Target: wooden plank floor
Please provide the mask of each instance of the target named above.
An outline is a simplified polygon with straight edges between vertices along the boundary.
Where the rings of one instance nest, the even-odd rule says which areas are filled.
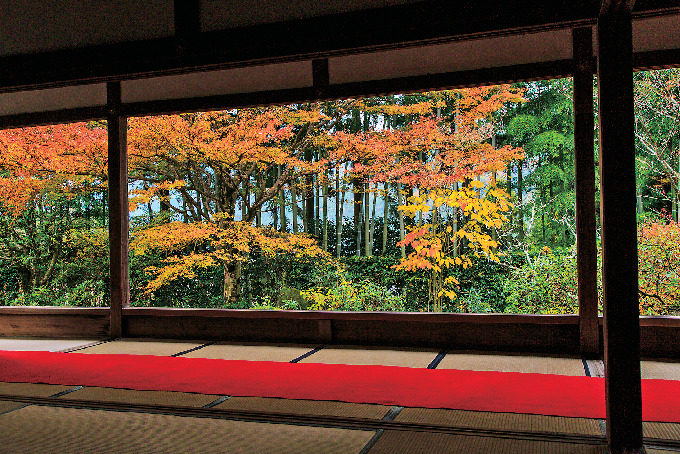
[[[397,452],[475,452],[604,453],[603,421],[579,418],[437,409],[392,407],[380,405],[251,397],[239,397],[92,387],[10,383],[0,383],[0,394],[10,396],[0,400],[0,427],[12,435],[3,439],[2,452],[344,452],[368,453]],[[384,365],[602,376],[602,362],[572,358],[462,352],[441,352],[435,349],[409,349],[365,347],[209,342],[136,339],[72,341],[37,339],[0,339],[0,349],[64,351],[92,354],[113,353],[251,360]],[[680,450],[680,424],[644,423],[644,435],[653,442],[648,452]],[[643,376],[648,378],[680,379],[680,363],[643,362]]]

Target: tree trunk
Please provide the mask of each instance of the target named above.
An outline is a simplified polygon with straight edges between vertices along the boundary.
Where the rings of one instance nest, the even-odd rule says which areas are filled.
[[[642,188],[639,188],[638,192],[636,196],[636,202],[637,214],[641,216],[643,213],[643,205],[642,196],[641,192]]]
[[[224,304],[232,305],[237,302],[240,294],[239,283],[241,275],[241,261],[236,261],[232,262],[224,262],[223,297]]]
[[[295,181],[292,181],[290,185],[291,193],[292,217],[292,223],[293,233],[298,233],[298,211],[297,198],[297,194],[295,186]]]
[[[259,175],[256,179],[258,182],[259,195],[256,195],[256,200],[264,194],[266,187],[266,179]],[[256,226],[261,228],[262,224],[262,205],[258,205],[256,213]]]
[[[322,243],[322,248],[326,253],[328,250],[328,183],[326,178],[324,178],[323,185],[323,220]]]
[[[678,217],[677,216],[678,211],[676,187],[673,181],[671,179],[671,218],[672,220],[677,222]]]
[[[459,242],[458,237],[455,233],[458,231],[458,227],[459,211],[458,207],[452,207],[452,215],[453,219],[452,223],[453,253],[453,257],[457,257],[459,254]],[[454,191],[459,191],[459,186],[458,182],[454,182],[453,187]]]
[[[168,190],[160,190],[160,211],[162,222],[169,222],[171,217],[171,212],[170,191]]]
[[[372,255],[370,237],[370,222],[371,224],[370,215],[370,192],[369,183],[365,183],[364,218],[364,256],[369,257]]]
[[[277,205],[274,210],[273,208],[272,215],[272,228],[275,230],[279,230],[279,208]],[[277,194],[277,198],[279,197]],[[279,201],[280,203],[280,198]]]
[[[513,163],[509,162],[507,167],[506,174],[506,188],[508,195],[512,196],[512,164]]]
[[[383,257],[386,255],[387,248],[388,226],[388,219],[389,197],[389,183],[385,182],[384,185],[384,201],[383,224],[382,252]]]
[[[517,192],[518,208],[518,221],[519,235],[520,241],[524,241],[525,237],[524,228],[523,209],[522,205],[523,191],[523,162],[519,160],[518,165]]]
[[[317,173],[315,180],[315,186],[314,190],[315,196],[315,219],[314,223],[315,227],[314,231],[314,235],[322,236],[322,224],[320,224],[321,215],[320,211],[321,207],[321,193],[320,195],[321,186],[319,182],[320,175]]]
[[[31,282],[33,281],[30,269],[24,265],[17,267],[17,271],[20,277],[20,290],[22,295],[26,296],[30,294],[32,290]]]
[[[405,232],[404,215],[402,211],[398,209],[399,224],[399,228],[400,242],[403,242],[405,236]],[[404,205],[403,200],[402,189],[402,185],[398,183],[397,188],[397,200],[398,206]],[[403,243],[401,246],[401,257],[403,260],[406,256],[405,251],[405,246]]]
[[[680,148],[678,151],[678,177],[676,181],[676,205],[677,209],[676,212],[677,216],[676,218],[676,222],[680,223]]]
[[[377,195],[378,195],[376,191],[373,195],[372,207],[372,211],[370,227],[370,242],[369,249],[371,253],[370,254],[372,257],[372,252],[374,248],[375,226],[376,219],[376,215],[375,210],[376,212]]]
[[[243,182],[243,194],[241,210],[242,211],[241,216],[241,220],[244,221],[248,218],[248,211],[250,200],[250,190],[249,181],[245,180]]]
[[[285,190],[283,186],[279,192],[280,214],[280,227],[281,225],[280,231],[285,233],[287,230],[286,207]],[[282,175],[282,166],[278,164],[278,178],[276,179],[280,179]]]
[[[304,181],[304,219],[303,217],[304,225],[304,231],[311,235],[315,235],[314,202],[314,176],[311,174],[305,176]],[[312,162],[312,154],[310,149],[309,152],[305,150],[305,160]]]
[[[362,218],[362,211],[363,198],[362,189],[363,183],[356,177],[352,179],[354,191],[354,221],[356,232],[356,255],[357,257],[361,256],[361,248]]]
[[[336,175],[336,257],[339,258],[341,257],[342,249],[342,236],[344,216],[344,205],[346,192],[344,190],[340,191],[340,168],[338,168]]]

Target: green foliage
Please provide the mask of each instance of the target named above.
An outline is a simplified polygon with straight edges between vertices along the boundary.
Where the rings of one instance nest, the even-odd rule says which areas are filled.
[[[505,260],[500,263],[488,260],[482,257],[473,257],[471,266],[466,269],[457,269],[453,275],[460,283],[458,298],[453,304],[452,312],[481,313],[504,312],[507,304],[507,291],[505,287],[511,269]]]
[[[17,298],[20,292],[20,279],[15,268],[4,262],[0,262],[0,305],[11,305]]]
[[[516,144],[524,144],[528,142],[528,140],[540,131],[538,118],[532,115],[521,114],[513,117],[510,121],[507,127],[507,132]]]
[[[398,294],[404,299],[405,311],[418,311],[427,310],[427,292],[428,278],[425,271],[417,272],[411,272],[396,270],[392,267],[400,262],[400,258],[396,256],[389,256],[357,257],[343,258],[343,263],[346,269],[347,278],[352,281],[370,281],[385,289],[391,294]]]
[[[560,254],[555,254],[546,247],[544,251],[530,261],[518,268],[512,270],[504,288],[507,293],[507,305],[504,312],[511,313],[542,314],[569,314],[578,312],[576,269],[576,259],[574,253]]]
[[[517,106],[508,117],[506,129],[509,141],[524,148],[527,158],[521,163],[523,175],[522,188],[517,176],[517,190],[522,192],[523,203],[516,206],[515,218],[521,217],[526,229],[524,237],[520,236],[520,240],[527,239],[527,244],[518,244],[520,248],[533,243],[552,247],[570,247],[576,239],[573,233],[575,196],[574,189],[574,163],[572,82],[569,78],[551,81],[531,82],[522,85],[527,89],[526,95],[528,102]]]

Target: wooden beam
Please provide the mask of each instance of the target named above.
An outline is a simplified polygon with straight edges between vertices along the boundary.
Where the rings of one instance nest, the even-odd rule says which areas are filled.
[[[174,0],[174,16],[175,36],[177,40],[177,50],[179,55],[185,55],[191,50],[200,33],[200,5],[198,0]]]
[[[4,56],[0,57],[0,91],[68,85],[76,83],[117,80],[134,77],[180,73],[275,62],[306,60],[366,51],[372,49],[388,49],[413,45],[516,34],[595,24],[600,4],[599,0],[537,2],[533,0],[498,2],[470,1],[461,6],[460,2],[440,1],[414,2],[339,14],[214,31],[199,31],[197,0],[175,0],[176,35],[173,37]],[[638,5],[634,14],[640,17],[677,11],[677,0],[656,0]],[[190,53],[177,44],[187,37],[192,44]]]
[[[464,71],[333,85],[326,87],[318,83],[315,87],[266,91],[260,92],[153,101],[123,104],[123,108],[125,116],[153,115],[215,110],[229,108],[287,104],[325,99],[338,99],[352,97],[465,87],[567,77],[573,74],[573,60],[560,60],[535,64],[528,64],[487,69]],[[106,118],[106,106],[62,110],[24,114],[0,116],[0,129],[93,120]],[[680,67],[680,48],[660,51],[643,52],[634,54],[635,70],[661,69],[675,67]]]
[[[639,452],[642,448],[642,423],[640,357],[640,329],[638,299],[638,265],[636,215],[633,75],[632,24],[630,12],[618,11],[600,15],[598,22],[598,81],[600,132],[600,166],[603,280],[605,388],[607,415],[607,432],[612,453]]]
[[[620,12],[624,12],[628,13],[632,12],[636,0],[602,0],[600,10],[600,14],[607,14]]]
[[[52,111],[0,116],[0,129],[14,128],[45,125],[51,124],[76,122],[105,119],[107,114],[106,106],[98,106],[96,107],[90,107],[58,110]]]
[[[185,339],[210,339],[215,340],[320,343],[445,348],[463,350],[504,351],[577,355],[579,351],[578,334],[578,318],[574,316],[538,316],[453,314],[324,312],[320,311],[254,311],[142,308],[124,308],[124,332],[131,337],[147,337]]]
[[[122,334],[122,308],[129,306],[128,232],[129,212],[128,206],[127,169],[127,119],[122,115],[120,83],[110,81],[107,85],[107,92],[108,152],[109,227],[110,263],[110,336],[119,338]]]
[[[0,91],[59,85],[65,83],[119,80],[125,78],[244,66],[274,62],[306,60],[353,53],[473,38],[499,36],[565,28],[574,23],[594,23],[599,5],[597,0],[537,2],[533,0],[518,0],[511,2],[493,2],[493,6],[481,1],[468,1],[462,9],[460,3],[441,0],[408,3],[324,16],[196,33],[196,0],[175,0],[176,33],[175,37],[6,56],[0,57]],[[192,42],[191,51],[187,53],[177,42],[187,38]]]
[[[586,358],[593,359],[599,355],[598,297],[597,288],[597,257],[595,211],[594,123],[593,96],[593,68],[592,27],[573,29],[574,68],[573,83],[575,167],[576,213],[577,242],[578,298],[580,325],[580,338],[581,354]]]
[[[81,338],[98,339],[106,337],[109,332],[109,308],[36,307],[32,306],[7,306],[0,308],[0,337],[33,337],[56,338]]]
[[[643,52],[638,52],[634,54],[634,67],[636,71],[675,68],[680,67],[680,48],[672,49]]]
[[[313,87],[256,92],[251,93],[220,95],[204,97],[127,103],[122,106],[126,116],[152,115],[270,105],[277,105],[318,100],[344,99],[350,97],[362,97],[468,87],[533,80],[567,77],[571,75],[573,69],[572,59],[532,64],[527,64],[476,70],[429,74],[426,75],[340,84],[322,85],[322,67],[318,64],[316,72],[319,83]]]
[[[293,311],[151,308],[130,307],[123,309],[124,322],[134,335],[150,337],[187,339],[194,338],[269,340],[273,342],[285,342],[294,331],[297,339],[328,344],[352,341],[355,345],[382,344],[394,347],[429,346],[440,348],[446,343],[460,346],[472,351],[502,350],[523,353],[538,352],[550,354],[579,354],[578,317],[571,315],[548,316],[544,315],[350,312],[328,311]],[[0,308],[0,336],[19,337],[35,336],[49,338],[73,337],[100,338],[109,335],[110,308],[7,306]],[[640,317],[641,356],[648,359],[680,359],[680,317],[660,316]],[[361,331],[367,325],[378,326],[379,333]],[[392,333],[396,326],[403,330],[396,338]]]
[[[327,88],[329,85],[329,64],[328,59],[316,59],[312,61],[313,73],[313,85],[316,98],[321,99],[325,98],[327,95]]]

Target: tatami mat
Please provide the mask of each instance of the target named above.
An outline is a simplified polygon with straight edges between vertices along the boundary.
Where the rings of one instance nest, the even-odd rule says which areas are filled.
[[[39,397],[47,397],[73,388],[73,386],[56,385],[48,384],[16,383],[0,382],[0,394],[5,394],[18,396]]]
[[[43,384],[17,383],[0,382],[0,394],[4,394],[16,396],[29,397],[48,397],[53,395],[74,388],[70,386],[55,385]],[[25,403],[0,400],[0,414],[16,410],[26,406]],[[2,443],[0,440],[0,453],[2,453]]]
[[[64,399],[89,400],[96,401],[153,405],[174,406],[202,407],[218,399],[221,396],[190,393],[159,391],[141,391],[122,389],[91,387],[86,387],[60,397]]]
[[[0,415],[4,413],[5,413],[16,410],[23,407],[26,404],[22,403],[7,401],[0,401]]]
[[[674,423],[646,422],[643,422],[643,437],[657,438],[669,440],[680,440],[680,424]]]
[[[197,341],[154,340],[146,339],[119,339],[119,340],[108,342],[83,349],[76,353],[95,354],[130,354],[145,355],[168,356],[201,346],[205,342]]]
[[[0,422],[3,432],[2,453],[49,453],[53,454],[94,453],[265,453],[357,453],[370,440],[375,432],[286,425],[160,415],[156,414],[30,406],[0,416]]]
[[[672,362],[648,361],[641,361],[641,375],[643,379],[655,379],[676,380],[680,380],[680,363]]]
[[[216,344],[210,345],[195,351],[182,355],[185,357],[204,358],[259,361],[274,361],[289,362],[314,349],[317,346],[282,344],[241,344],[222,342]]]
[[[480,354],[448,353],[439,364],[438,369],[458,369],[467,370],[535,373],[577,376],[585,376],[585,370],[581,359],[537,356],[524,356]]]
[[[406,408],[395,418],[396,422],[410,422],[449,426],[453,427],[489,430],[501,430],[535,432],[545,432],[571,434],[601,435],[600,427],[597,420],[581,418],[571,418],[526,414],[504,413],[481,412],[458,410],[415,408]]]
[[[271,413],[284,413],[300,415],[317,415],[362,418],[380,419],[385,416],[391,407],[381,405],[359,404],[331,401],[318,401],[252,397],[233,397],[213,408],[229,410],[241,410]]]
[[[394,349],[342,346],[335,347],[326,347],[299,362],[334,364],[363,365],[379,365],[424,368],[428,366],[438,354],[437,350]]]
[[[585,360],[588,366],[589,372],[591,377],[597,377],[604,378],[604,364],[602,360]]]
[[[480,454],[499,453],[508,454],[512,453],[531,454],[604,454],[607,450],[602,446],[513,439],[507,439],[491,437],[471,436],[399,431],[385,431],[370,451],[370,454],[391,454],[398,453],[421,454],[438,454],[451,453]]]
[[[54,339],[18,339],[14,338],[10,339],[4,338],[0,338],[0,350],[23,351],[60,351],[80,347],[97,342],[97,340],[84,340],[80,339],[76,340]]]

